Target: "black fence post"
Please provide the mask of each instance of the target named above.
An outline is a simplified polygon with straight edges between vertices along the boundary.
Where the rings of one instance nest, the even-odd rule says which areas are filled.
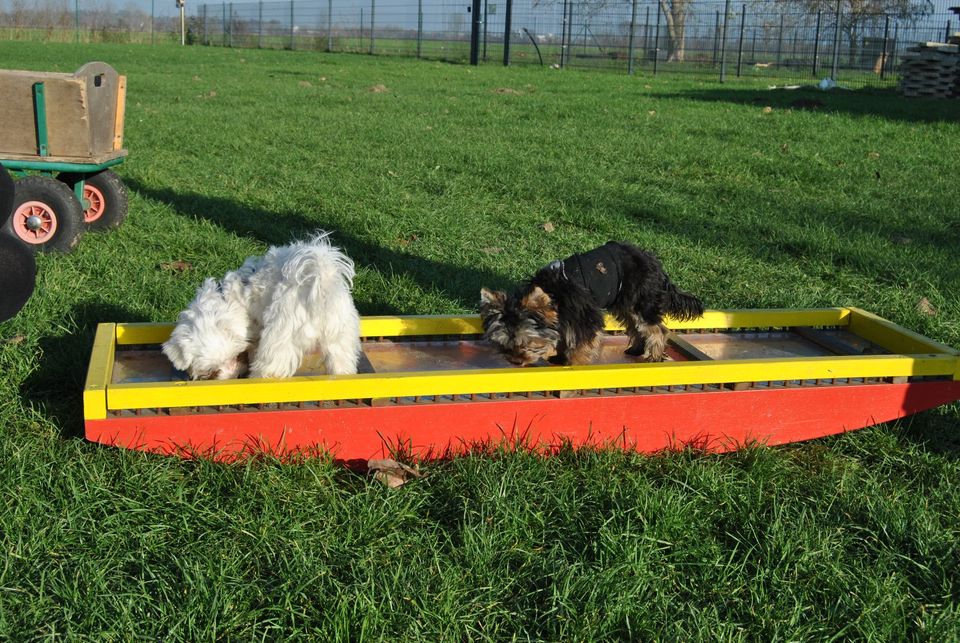
[[[510,66],[510,49],[512,33],[512,22],[513,0],[506,0],[504,23],[503,66]]]
[[[813,77],[816,78],[819,74],[820,39],[821,33],[822,15],[822,11],[817,11],[817,18],[815,36],[813,58]]]
[[[883,48],[881,58],[880,77],[881,81],[885,79],[885,72],[887,64],[888,45],[889,37],[889,26],[890,20],[889,15],[885,15],[885,20],[883,41]]]
[[[417,29],[416,52],[417,58],[421,58],[422,54],[423,28],[423,9],[422,0],[418,0],[418,16]]]
[[[722,28],[721,41],[721,55],[720,78],[721,83],[725,82],[726,70],[726,52],[727,30],[728,22],[730,11],[730,0],[725,0],[724,17]]]
[[[327,52],[333,52],[332,20],[332,0],[328,0],[327,25]]]
[[[564,54],[566,58],[566,63],[569,64],[570,56],[573,46],[572,42],[573,38],[573,8],[574,4],[572,0],[567,3],[568,7],[567,34],[567,46]]]
[[[257,45],[258,49],[262,47],[263,23],[263,1],[259,0],[258,5],[258,36]]]
[[[650,26],[649,17],[649,12],[650,8],[648,5],[645,9],[644,34],[643,45],[642,49],[643,53],[641,60],[645,61],[649,53],[649,30]]]
[[[471,13],[472,11],[471,32],[470,59],[470,64],[474,66],[479,65],[480,33],[482,17],[481,16],[481,0],[472,0]]]
[[[485,63],[487,59],[488,40],[487,37],[488,26],[487,28],[488,18],[488,0],[483,0],[483,16],[482,39],[482,59]]]
[[[776,65],[777,69],[780,69],[782,64],[782,50],[783,44],[784,22],[784,14],[780,13],[780,17],[777,50],[776,61]]]
[[[628,75],[633,75],[634,57],[634,43],[636,19],[637,0],[632,0],[630,26],[628,42]]]
[[[567,31],[567,5],[570,0],[564,0],[562,6],[561,40],[560,57],[560,67],[563,68],[565,64],[565,55],[564,55],[567,45],[566,39]]]
[[[832,64],[831,79],[835,82],[837,81],[839,60],[839,53],[842,12],[842,4],[843,0],[837,0],[836,19],[836,26],[835,31]]]
[[[376,0],[371,0],[371,12],[370,17],[371,21],[370,26],[370,39],[369,54],[372,55],[375,53],[375,12]]]
[[[659,54],[660,34],[660,24],[661,8],[658,2],[657,8],[656,25],[653,50],[654,59],[653,62],[653,72],[655,76],[658,69]]]
[[[714,43],[712,59],[712,66],[715,67],[718,61],[718,57],[720,34],[720,13],[718,9],[716,12],[716,17],[714,35]]]
[[[743,44],[745,24],[746,9],[745,4],[742,7],[741,22],[738,41],[738,52],[736,76],[739,78],[741,76],[742,68],[743,48]]]

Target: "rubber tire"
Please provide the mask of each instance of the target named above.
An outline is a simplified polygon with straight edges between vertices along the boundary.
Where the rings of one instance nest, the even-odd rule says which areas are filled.
[[[6,321],[16,315],[23,307],[34,292],[36,279],[36,266],[34,254],[20,239],[12,237],[4,231],[0,233],[0,322]]]
[[[72,190],[78,181],[83,177],[85,184],[97,189],[102,195],[104,202],[103,209],[100,215],[93,221],[87,221],[87,211],[84,210],[83,215],[85,228],[92,231],[105,231],[114,229],[120,226],[126,218],[128,213],[128,198],[126,188],[120,177],[111,170],[104,170],[98,173],[84,176],[76,174],[62,174],[58,176],[59,180],[64,183]]]
[[[7,231],[29,248],[46,252],[70,252],[75,248],[83,232],[83,215],[82,208],[71,189],[58,180],[44,176],[29,176],[15,181],[13,213],[4,226]],[[54,219],[57,228],[48,238],[40,243],[31,243],[20,237],[16,230],[17,224],[15,220],[17,210],[24,204],[31,201],[37,201],[47,208]]]

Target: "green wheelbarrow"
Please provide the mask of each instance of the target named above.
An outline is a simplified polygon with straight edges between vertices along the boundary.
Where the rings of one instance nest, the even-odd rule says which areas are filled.
[[[122,163],[127,155],[123,142],[126,79],[104,62],[91,62],[72,74],[0,70],[0,163],[15,176],[13,213],[6,225],[6,231],[34,250],[70,252],[86,230],[107,230],[119,226],[127,216],[128,204],[126,189],[120,177],[110,169]]]

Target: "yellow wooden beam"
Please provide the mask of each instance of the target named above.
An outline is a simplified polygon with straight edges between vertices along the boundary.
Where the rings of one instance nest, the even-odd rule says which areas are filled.
[[[460,371],[365,374],[350,376],[309,376],[279,380],[247,379],[243,380],[117,384],[109,387],[107,402],[109,409],[157,408],[267,403],[481,393],[624,388],[677,385],[826,379],[956,375],[957,356],[910,357],[899,355],[876,356],[815,357],[694,362],[677,362],[530,368],[507,368]]]
[[[850,307],[851,315],[849,330],[855,334],[884,348],[890,352],[909,355],[926,354],[939,354],[958,355],[956,350],[859,308]]]
[[[107,410],[107,393],[108,387],[111,382],[115,353],[115,341],[116,325],[112,323],[102,323],[97,326],[83,394],[84,419],[105,419]]]
[[[850,312],[844,308],[826,308],[822,309],[782,309],[708,310],[702,317],[695,320],[681,322],[667,318],[666,323],[671,330],[679,330],[809,326],[845,326]],[[361,318],[361,336],[370,338],[400,336],[477,334],[484,332],[479,316],[425,315],[421,316],[367,316]],[[174,325],[169,323],[131,323],[117,325],[117,344],[122,345],[159,344],[167,340]],[[606,330],[617,331],[623,328],[609,316],[606,321]]]

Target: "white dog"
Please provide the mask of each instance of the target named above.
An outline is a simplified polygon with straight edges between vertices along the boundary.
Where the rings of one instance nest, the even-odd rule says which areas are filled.
[[[181,314],[169,340],[163,344],[163,352],[177,369],[187,372],[192,379],[229,379],[242,376],[249,369],[249,376],[257,378],[279,378],[292,376],[300,366],[305,353],[319,350],[328,374],[356,374],[360,351],[359,316],[351,296],[352,281],[355,274],[353,261],[328,241],[328,233],[322,232],[309,240],[280,247],[271,247],[264,256],[248,258],[239,270],[228,272],[220,283],[210,277],[199,287],[195,298]]]

